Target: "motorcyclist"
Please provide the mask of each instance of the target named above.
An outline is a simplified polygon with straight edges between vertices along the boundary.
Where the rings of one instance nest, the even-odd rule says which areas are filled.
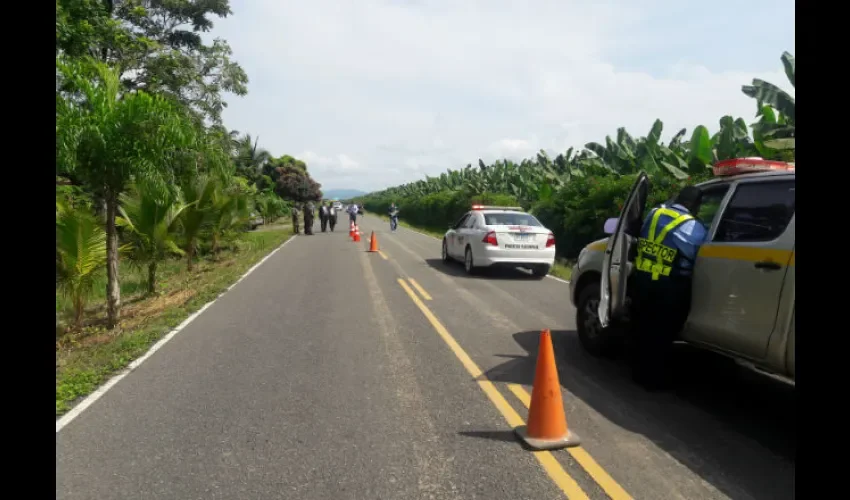
[[[398,214],[399,210],[394,201],[389,208],[388,213],[390,217],[391,232],[396,232],[398,224]]]

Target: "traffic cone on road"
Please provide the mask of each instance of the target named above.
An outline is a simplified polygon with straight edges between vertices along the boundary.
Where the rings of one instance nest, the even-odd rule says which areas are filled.
[[[349,237],[353,239],[354,237],[355,224],[354,221],[350,221],[350,224]]]
[[[541,332],[538,353],[527,426],[522,426],[514,429],[518,436],[530,447],[536,450],[546,450],[578,446],[580,442],[579,438],[568,430],[552,343],[550,329],[545,329]]]
[[[370,241],[370,247],[369,252],[378,252],[379,250],[377,238],[374,231],[371,232]]]
[[[355,225],[354,242],[360,242],[361,240],[361,234],[358,226]]]

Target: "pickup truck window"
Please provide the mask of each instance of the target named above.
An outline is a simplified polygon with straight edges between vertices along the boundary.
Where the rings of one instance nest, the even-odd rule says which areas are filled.
[[[722,216],[714,240],[716,242],[760,242],[774,240],[782,234],[795,213],[795,180],[751,183],[739,183]]]
[[[699,208],[697,214],[698,219],[704,224],[707,229],[711,228],[722,201],[729,189],[729,184],[710,186],[702,191],[702,200]]]

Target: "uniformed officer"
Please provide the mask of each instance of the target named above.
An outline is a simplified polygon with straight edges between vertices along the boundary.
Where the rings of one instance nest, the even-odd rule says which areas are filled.
[[[328,218],[328,222],[331,232],[333,232],[337,221],[337,217],[336,208],[330,203],[328,209],[329,214]]]
[[[304,213],[305,235],[313,235],[313,224],[315,212],[315,208],[313,202],[309,202],[305,204]]]
[[[682,189],[670,206],[662,205],[652,210],[644,221],[637,243],[637,253],[633,283],[636,293],[630,295],[633,301],[632,318],[635,329],[633,356],[633,374],[636,381],[650,390],[664,387],[669,382],[667,370],[674,340],[682,330],[690,310],[693,266],[700,246],[707,236],[707,228],[694,216],[698,211],[703,193],[697,188],[689,186]]]
[[[291,216],[292,220],[293,230],[295,234],[299,234],[299,214],[300,210],[299,209],[298,204],[293,204],[291,211]]]
[[[328,202],[323,202],[325,203],[320,202],[319,211],[320,223],[321,231],[326,233],[328,223],[329,215]]]

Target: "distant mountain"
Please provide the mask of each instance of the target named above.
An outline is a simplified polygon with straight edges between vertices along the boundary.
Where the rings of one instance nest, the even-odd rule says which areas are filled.
[[[327,190],[323,190],[323,195],[325,199],[329,199],[338,198],[341,200],[346,200],[367,194],[366,192],[358,190],[352,189],[331,189]]]

